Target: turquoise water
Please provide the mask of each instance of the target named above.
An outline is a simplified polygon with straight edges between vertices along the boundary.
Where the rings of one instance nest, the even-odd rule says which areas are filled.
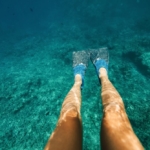
[[[59,2],[52,2],[45,1],[41,3],[41,1],[21,3],[16,0],[15,5],[11,2],[2,0],[0,3],[0,13],[1,17],[0,24],[0,100],[0,150],[38,150],[43,149],[49,136],[54,129],[58,118],[62,102],[68,92],[72,86],[74,82],[72,67],[72,51],[84,50],[106,46],[109,48],[110,59],[109,64],[109,78],[121,95],[124,101],[126,110],[132,125],[135,132],[146,149],[150,149],[150,114],[150,89],[149,85],[150,81],[150,31],[149,2],[145,0],[141,1],[117,1],[113,0],[112,2],[106,1],[89,0],[81,2],[77,0],[70,2],[66,0]],[[86,72],[84,88],[82,91],[82,107],[81,111],[82,115],[83,131],[83,150],[100,150],[100,139],[99,134],[102,115],[102,108],[100,94],[101,87],[94,67],[90,61]]]

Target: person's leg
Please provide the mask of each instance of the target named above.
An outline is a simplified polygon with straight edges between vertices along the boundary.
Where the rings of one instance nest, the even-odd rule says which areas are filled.
[[[96,68],[97,72],[98,75],[101,81],[102,88],[102,92],[101,94],[102,98],[103,110],[103,115],[101,129],[101,146],[102,150],[142,150],[144,149],[142,145],[137,137],[134,133],[129,120],[125,111],[124,105],[122,99],[117,91],[109,80],[107,74],[108,70],[108,66],[109,56],[107,48],[101,48],[97,50],[91,50],[90,55],[92,61]]]
[[[117,91],[109,80],[107,74],[107,72],[105,68],[101,68],[99,71],[99,77],[101,81],[102,86],[102,90],[101,97],[102,95],[103,112],[103,116],[101,128],[101,144],[102,150],[142,150],[144,149],[142,145],[137,137],[134,132],[132,128],[129,120],[125,111],[124,105],[122,99]]]
[[[63,103],[62,108],[56,129],[54,131],[51,135],[45,148],[45,150],[81,150],[82,148],[82,127],[80,115],[81,96],[81,90],[82,79],[80,75],[76,75],[75,78],[75,82],[73,86],[66,97]]]
[[[56,128],[52,134],[51,135],[45,148],[45,150],[81,150],[82,148],[82,126],[80,114],[81,98],[81,88],[83,88],[84,80],[84,76],[86,68],[87,68],[89,56],[87,52],[86,54],[86,51],[76,51],[78,52],[73,52],[73,68],[75,80],[75,82],[73,86],[66,97],[63,103],[60,115]]]

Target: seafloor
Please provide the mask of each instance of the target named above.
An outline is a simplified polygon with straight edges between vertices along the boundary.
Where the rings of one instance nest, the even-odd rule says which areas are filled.
[[[44,33],[36,35],[35,33],[27,33],[22,36],[16,33],[11,33],[12,35],[6,33],[0,44],[1,53],[0,57],[0,99],[1,103],[0,108],[0,116],[1,120],[0,127],[0,140],[1,150],[11,149],[12,150],[22,149],[29,150],[31,149],[38,150],[43,148],[50,134],[54,129],[58,118],[62,102],[65,96],[73,84],[74,79],[72,69],[72,52],[75,51],[91,48],[97,48],[103,46],[108,46],[110,55],[109,70],[109,78],[120,93],[124,101],[127,113],[134,129],[137,135],[145,147],[146,148],[150,147],[149,140],[150,142],[150,117],[149,113],[150,97],[149,79],[150,73],[150,53],[148,52],[150,44],[150,36],[144,34],[140,36],[137,35],[128,30],[123,31],[114,36],[97,35],[96,31],[90,31],[95,36],[92,36],[87,29],[81,31],[81,27],[77,26],[71,27],[63,25],[59,31],[57,26],[50,27],[50,29]],[[89,61],[89,66],[86,73],[84,88],[82,92],[82,106],[83,136],[83,150],[98,150],[100,146],[99,142],[100,140],[99,134],[102,115],[102,111],[100,93],[100,84],[94,67]]]
[[[150,54],[149,50],[150,46],[150,36],[149,32],[141,30],[137,27],[131,28],[126,27],[118,32],[117,27],[113,27],[113,30],[109,29],[102,32],[101,28],[90,28],[85,24],[62,23],[58,24],[51,24],[48,28],[38,32],[28,31],[21,32],[16,30],[14,31],[4,31],[0,38],[0,104],[0,150],[38,150],[43,149],[49,136],[54,129],[58,119],[61,105],[67,93],[72,86],[74,81],[72,66],[72,51],[87,50],[90,48],[97,48],[107,46],[109,49],[110,58],[109,63],[109,78],[121,95],[124,101],[126,110],[134,130],[146,149],[150,149],[150,114],[149,116],[150,108]],[[83,141],[83,150],[100,150],[100,139],[99,134],[102,115],[102,108],[100,94],[101,87],[94,67],[90,61],[85,77],[84,87],[82,91],[82,105]]]

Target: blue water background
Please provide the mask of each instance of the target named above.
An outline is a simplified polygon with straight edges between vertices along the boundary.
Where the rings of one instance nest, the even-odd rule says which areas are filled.
[[[146,149],[150,149],[150,90],[150,19],[150,1],[146,0],[90,0],[82,1],[76,0],[72,1],[68,0],[57,1],[43,0],[28,0],[24,1],[16,0],[0,0],[0,121],[0,150],[38,150],[43,149],[49,136],[55,128],[59,115],[63,100],[74,82],[72,67],[72,51],[87,50],[90,48],[98,48],[104,46],[108,46],[110,55],[109,66],[109,78],[121,95],[124,101],[126,110],[132,125],[135,132]],[[84,88],[82,91],[82,109],[81,109],[83,128],[83,150],[100,150],[100,139],[99,134],[102,115],[102,108],[100,94],[101,87],[94,67],[90,61],[86,72]]]

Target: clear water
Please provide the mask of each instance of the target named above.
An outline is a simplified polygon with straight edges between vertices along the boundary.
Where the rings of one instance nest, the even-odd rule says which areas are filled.
[[[67,93],[72,86],[74,81],[72,66],[72,52],[90,48],[96,48],[104,46],[108,46],[110,50],[109,77],[110,79],[121,95],[124,101],[126,110],[134,130],[146,149],[150,149],[150,114],[150,89],[149,85],[150,81],[150,11],[150,2],[147,0],[124,0],[125,1],[114,0],[110,1],[106,0],[92,0],[82,1],[76,0],[72,1],[68,0],[54,1],[41,0],[23,2],[19,0],[12,1],[8,0],[1,0],[0,5],[0,97],[0,150],[38,150],[43,149],[49,136],[54,129],[58,118],[62,102]],[[102,115],[102,108],[100,94],[101,87],[97,77],[95,69],[90,62],[85,77],[85,84],[82,93],[82,106],[83,138],[83,150],[100,150],[100,139],[99,134]]]

